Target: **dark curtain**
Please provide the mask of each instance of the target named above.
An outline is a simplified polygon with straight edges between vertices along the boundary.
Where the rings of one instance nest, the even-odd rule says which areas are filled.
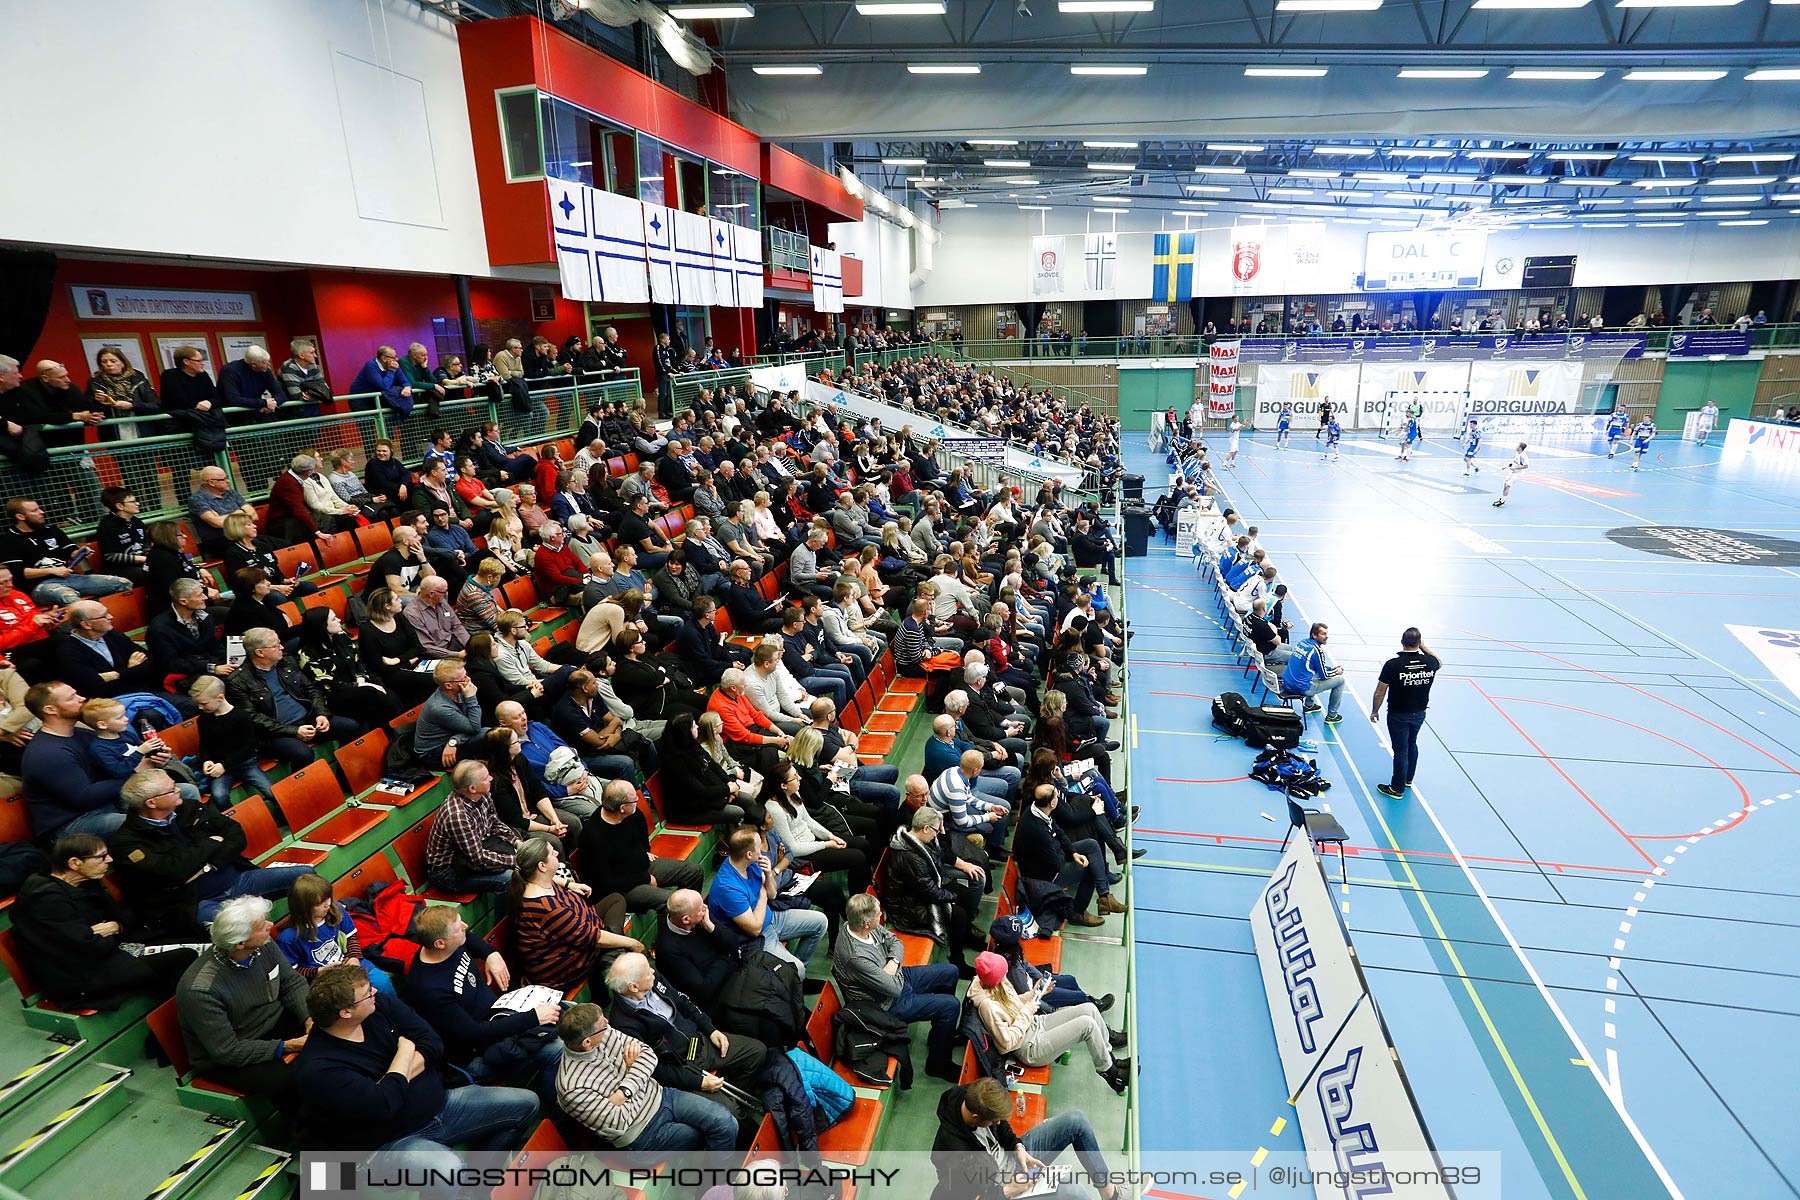
[[[25,363],[30,361],[32,351],[43,330],[52,298],[57,259],[54,253],[40,250],[0,249],[0,352]]]
[[[1079,334],[1084,328],[1090,338],[1099,339],[1118,337],[1121,326],[1121,302],[1116,300],[1093,300],[1082,302],[1082,326],[1072,332]]]

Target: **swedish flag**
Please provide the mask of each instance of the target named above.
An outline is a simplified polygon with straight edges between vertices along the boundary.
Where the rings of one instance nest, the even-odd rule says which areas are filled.
[[[1154,242],[1152,299],[1164,302],[1188,301],[1194,298],[1193,281],[1196,257],[1196,234],[1192,232],[1177,233],[1157,233]]]

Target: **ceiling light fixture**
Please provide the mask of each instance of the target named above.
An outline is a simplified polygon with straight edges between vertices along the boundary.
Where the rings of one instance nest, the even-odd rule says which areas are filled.
[[[1105,148],[1134,149],[1138,148],[1139,143],[1135,141],[1084,140],[1081,144],[1086,148]]]
[[[1690,154],[1667,152],[1642,152],[1629,155],[1629,160],[1636,162],[1661,162],[1694,163],[1701,162],[1704,156],[1699,154]]]
[[[1112,195],[1104,196],[1090,196],[1085,198],[1091,202],[1105,204],[1114,203],[1121,203],[1128,204],[1133,202],[1132,197]]]
[[[1177,206],[1189,206],[1193,207],[1214,206],[1221,202],[1217,200],[1205,199],[1184,199],[1175,201]]]
[[[1217,152],[1234,153],[1257,153],[1267,149],[1266,144],[1248,143],[1206,143],[1206,149]]]
[[[1010,177],[1002,181],[1006,183],[1021,186],[1036,186],[1039,182],[1038,178],[1024,177]]]
[[[670,15],[683,20],[699,20],[708,19],[721,20],[750,18],[754,16],[754,7],[747,3],[711,4],[697,4],[673,4],[668,6],[667,10]]]
[[[1245,68],[1243,73],[1245,77],[1260,78],[1314,78],[1326,76],[1328,68],[1320,66],[1270,67],[1249,66]]]
[[[1699,81],[1713,81],[1723,78],[1727,72],[1722,69],[1644,68],[1637,68],[1626,72],[1622,77],[1628,81],[1694,82]]]
[[[855,6],[858,13],[864,16],[919,16],[944,15],[947,9],[946,0],[858,0]]]
[[[1483,68],[1401,68],[1396,75],[1399,79],[1428,79],[1461,80],[1485,78],[1490,70]]]
[[[1641,206],[1679,206],[1688,202],[1689,197],[1641,197],[1633,200],[1633,204]]]
[[[908,73],[919,75],[977,75],[981,73],[981,65],[973,63],[943,63],[939,64],[913,63],[907,66]]]
[[[1429,183],[1457,185],[1475,185],[1480,182],[1476,177],[1465,175],[1446,173],[1423,173],[1417,177],[1420,182]]]
[[[1795,152],[1771,152],[1764,153],[1749,153],[1729,154],[1716,156],[1712,161],[1718,164],[1732,163],[1781,162],[1792,161],[1796,156]]]
[[[1800,80],[1800,67],[1791,67],[1787,68],[1760,68],[1746,74],[1745,79],[1749,81],[1793,81]]]
[[[1679,228],[1684,226],[1686,222],[1680,221],[1671,221],[1667,222],[1638,222],[1635,227],[1640,228]]]
[[[1353,157],[1366,157],[1373,156],[1376,152],[1376,148],[1368,146],[1319,146],[1314,148],[1314,153],[1318,155],[1337,155]]]
[[[1383,0],[1278,0],[1276,7],[1278,11],[1303,12],[1354,12],[1379,10]]]
[[[1603,151],[1569,150],[1567,151],[1553,151],[1548,154],[1548,158],[1565,161],[1609,161],[1617,158],[1617,152]]]
[[[1485,182],[1507,186],[1545,183],[1549,180],[1536,176],[1512,174],[1494,174],[1486,177]]]
[[[1388,150],[1388,156],[1398,158],[1441,158],[1453,156],[1457,151],[1447,148],[1395,147]]]
[[[881,161],[883,165],[896,166],[923,166],[927,164],[927,160],[923,158],[901,157],[883,157]]]
[[[753,73],[765,76],[817,76],[822,74],[822,67],[817,64],[798,64],[794,65],[772,64],[760,64],[751,66]]]
[[[1134,172],[1142,169],[1138,164],[1123,164],[1090,162],[1086,164],[1088,170],[1096,171],[1119,172],[1125,173]]]
[[[1702,8],[1733,7],[1743,0],[1619,0],[1617,7],[1622,9],[1629,8]]]
[[[1286,177],[1293,178],[1320,179],[1337,179],[1341,177],[1342,173],[1336,170],[1314,169],[1304,169],[1297,168],[1286,171]]]
[[[1698,202],[1702,204],[1727,204],[1753,202],[1761,200],[1760,196],[1741,194],[1732,194],[1734,195],[1700,197]]]
[[[1096,213],[1120,215],[1121,214],[1128,214],[1133,210],[1107,207],[1091,210]]]
[[[1623,197],[1617,198],[1584,198],[1578,202],[1583,205],[1592,206],[1623,205],[1627,202]]]
[[[1716,218],[1744,217],[1750,215],[1750,210],[1720,210],[1701,214],[1695,214]]]
[[[1631,181],[1631,186],[1642,188],[1683,188],[1693,186],[1699,182],[1697,179],[1659,178],[1645,178]]]
[[[1194,168],[1195,173],[1208,174],[1239,175],[1246,174],[1246,168],[1234,166],[1219,166],[1207,165]]]
[[[1745,176],[1743,177],[1717,177],[1706,180],[1706,186],[1730,187],[1735,186],[1763,186],[1777,182],[1777,176]]]
[[[1750,220],[1730,220],[1718,222],[1723,227],[1740,227],[1763,226],[1769,223],[1768,219],[1754,219]]]
[[[991,168],[1010,169],[1017,169],[1028,168],[1032,165],[1029,160],[1021,159],[984,159],[984,165]]]
[[[1288,198],[1295,197],[1309,197],[1314,194],[1313,189],[1284,187],[1274,187],[1267,190],[1267,196]]]
[[[1016,206],[1019,210],[1047,212],[1051,210],[1051,206],[1041,205],[1028,205],[1022,204]]]
[[[1015,139],[968,139],[967,144],[973,146],[998,147],[1009,147],[1018,145],[1019,141]]]
[[[1216,185],[1186,185],[1185,190],[1196,193],[1228,193],[1232,190],[1229,186]]]
[[[1508,78],[1514,80],[1549,81],[1589,81],[1598,79],[1604,76],[1606,72],[1600,69],[1561,69],[1519,68],[1510,72]]]
[[[1537,152],[1531,149],[1509,148],[1500,149],[1467,149],[1463,151],[1465,157],[1478,158],[1521,159],[1531,158]]]
[[[1148,66],[1140,64],[1071,64],[1070,69],[1071,75],[1086,76],[1143,76],[1147,74]]]
[[[1358,171],[1353,174],[1355,179],[1365,181],[1400,183],[1406,182],[1408,176],[1404,173],[1369,171]]]
[[[1477,0],[1473,7],[1477,9],[1499,9],[1522,10],[1532,9],[1549,10],[1553,9],[1562,10],[1578,9],[1587,6],[1592,0]]]

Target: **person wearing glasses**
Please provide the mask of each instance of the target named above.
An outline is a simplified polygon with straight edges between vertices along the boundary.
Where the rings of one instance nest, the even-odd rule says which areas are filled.
[[[245,857],[246,839],[243,829],[214,804],[186,804],[176,783],[165,771],[148,770],[135,773],[121,787],[121,798],[129,812],[122,826],[107,840],[118,857],[116,877],[135,934],[146,943],[191,941],[199,926],[209,924],[227,901],[246,896],[284,898],[295,880],[314,871],[309,865],[257,866]]]
[[[314,1029],[292,1067],[298,1104],[298,1145],[308,1149],[373,1153],[369,1166],[375,1171],[459,1170],[465,1162],[451,1147],[461,1144],[476,1152],[509,1150],[520,1144],[538,1117],[539,1101],[529,1090],[473,1084],[451,1090],[442,1081],[445,1047],[437,1032],[400,999],[376,992],[362,966],[346,963],[324,968],[314,980],[305,1002]]]
[[[194,950],[182,947],[135,957],[121,949],[125,913],[103,883],[113,859],[102,837],[80,833],[59,837],[51,849],[49,870],[29,876],[20,887],[11,910],[12,926],[22,957],[45,995],[62,1008],[112,1010],[132,996],[143,995],[159,1002],[173,995],[178,980],[195,958]]]

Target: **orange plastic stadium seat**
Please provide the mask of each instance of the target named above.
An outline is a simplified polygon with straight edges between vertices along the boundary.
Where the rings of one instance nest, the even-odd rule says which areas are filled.
[[[273,789],[276,801],[290,829],[299,837],[311,842],[342,846],[351,844],[385,820],[389,812],[386,808],[344,807],[342,788],[328,761],[319,760],[277,782]]]
[[[384,851],[378,851],[333,883],[333,897],[340,901],[355,897],[365,897],[370,886],[377,883],[400,884],[400,880]]]
[[[430,828],[435,813],[396,838],[391,846],[413,893],[423,895],[426,899],[466,905],[476,899],[476,894],[445,892],[432,888],[429,884],[429,872],[426,861],[426,852]]]
[[[147,1019],[150,1032],[175,1071],[179,1082],[185,1082],[188,1086],[229,1096],[244,1096],[242,1092],[193,1075],[191,1062],[180,1027],[175,1000],[171,998],[152,1010]]]
[[[390,742],[386,731],[378,729],[336,749],[335,760],[347,786],[349,794],[369,803],[393,807],[407,805],[429,792],[437,780],[432,779],[404,793],[395,793],[376,789],[383,776],[383,769]]]
[[[281,834],[262,797],[256,795],[226,811],[225,815],[238,823],[246,835],[246,856],[261,865],[304,865],[316,867],[326,860],[328,852],[316,848],[292,847],[271,853],[281,842]]]

